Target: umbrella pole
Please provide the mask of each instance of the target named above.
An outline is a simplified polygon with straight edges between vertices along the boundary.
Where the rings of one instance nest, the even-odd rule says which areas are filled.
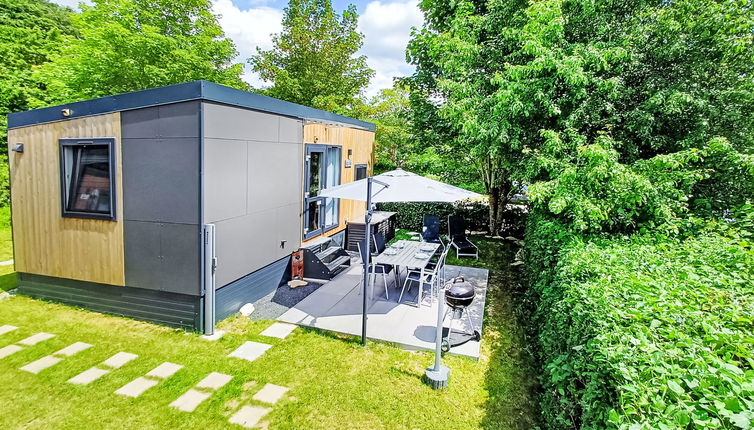
[[[363,288],[362,325],[362,345],[366,345],[367,329],[367,286],[369,275],[369,260],[371,253],[370,239],[371,235],[371,222],[372,212],[371,207],[372,185],[372,177],[369,177],[367,181],[367,194],[365,220],[365,234],[363,247],[362,249],[366,250],[363,257],[363,279],[362,284]]]

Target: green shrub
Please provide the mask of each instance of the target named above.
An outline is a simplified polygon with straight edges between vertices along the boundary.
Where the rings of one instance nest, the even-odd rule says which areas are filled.
[[[460,215],[464,217],[467,228],[472,231],[489,232],[489,209],[487,203],[482,201],[466,201],[455,203],[382,203],[378,205],[378,210],[397,212],[397,219],[398,227],[411,231],[420,231],[424,214],[440,216],[441,226],[441,234],[447,234],[447,219],[449,215]],[[525,223],[526,207],[522,206],[512,206],[503,213],[503,229],[502,234],[518,235],[523,233]]]
[[[647,235],[624,238],[599,238],[587,241],[571,233],[556,222],[541,218],[534,218],[527,232],[527,253],[529,281],[537,306],[533,321],[538,332],[539,350],[543,364],[542,414],[547,428],[622,429],[721,428],[750,428],[754,419],[754,254],[751,241],[732,230],[716,228],[683,240]]]

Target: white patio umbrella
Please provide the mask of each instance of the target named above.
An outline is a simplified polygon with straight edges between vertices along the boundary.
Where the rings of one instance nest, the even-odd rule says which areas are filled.
[[[340,198],[367,202],[367,211],[365,215],[365,235],[363,249],[370,250],[372,203],[401,202],[446,202],[451,203],[466,199],[481,198],[480,194],[434,180],[400,169],[396,169],[382,174],[345,184],[324,189],[319,193],[320,197]],[[428,369],[427,375],[431,380],[447,382],[448,370],[440,365],[441,341],[442,337],[443,301],[438,299],[438,325],[436,339],[436,356],[434,369]],[[363,273],[362,344],[366,344],[367,316],[367,289],[369,260],[371,252],[366,251],[363,260]]]

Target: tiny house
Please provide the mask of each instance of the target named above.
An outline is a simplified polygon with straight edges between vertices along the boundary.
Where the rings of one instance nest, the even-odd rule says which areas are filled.
[[[213,291],[215,321],[236,312],[240,306],[269,294],[289,278],[291,252],[326,238],[342,239],[347,221],[364,216],[364,203],[317,197],[319,189],[361,178],[371,173],[374,136],[374,124],[203,81],[199,81],[9,114],[8,134],[14,252],[19,293],[100,311],[202,331],[208,290]]]

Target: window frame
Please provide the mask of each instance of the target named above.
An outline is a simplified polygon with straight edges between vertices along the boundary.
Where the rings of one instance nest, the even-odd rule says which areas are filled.
[[[115,137],[99,137],[97,138],[63,138],[59,139],[59,157],[60,179],[61,207],[61,216],[65,218],[72,218],[117,221],[116,212],[116,196],[115,143]],[[88,147],[89,146],[105,146],[108,150],[108,160],[109,164],[108,169],[110,186],[109,201],[110,199],[109,213],[100,213],[76,211],[67,209],[70,193],[66,179],[66,171],[65,154],[66,148]]]
[[[304,240],[319,236],[337,228],[340,224],[340,199],[334,198],[335,202],[335,217],[336,223],[331,225],[324,225],[326,218],[327,197],[309,197],[310,179],[310,156],[312,152],[317,152],[322,153],[322,159],[320,163],[320,175],[319,180],[322,187],[327,183],[327,177],[326,172],[328,161],[328,150],[332,148],[337,149],[338,157],[336,165],[339,170],[338,179],[338,185],[342,183],[342,165],[343,156],[342,146],[338,145],[318,144],[305,144],[304,176],[305,175],[303,199],[303,219],[302,232]],[[320,227],[316,230],[306,232],[309,215],[309,204],[315,201],[320,201],[319,207]]]
[[[361,163],[359,164],[355,164],[354,167],[354,181],[362,179],[369,177],[368,166],[369,165],[365,163]],[[364,169],[365,174],[364,178],[357,178],[358,174],[357,173],[360,168]]]

